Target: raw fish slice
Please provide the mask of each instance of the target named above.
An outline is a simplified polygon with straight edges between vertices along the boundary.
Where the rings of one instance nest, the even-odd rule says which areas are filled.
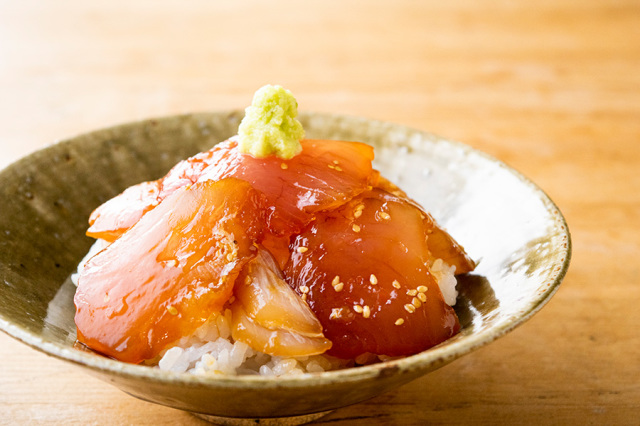
[[[241,269],[257,253],[253,242],[261,237],[262,229],[263,196],[243,181],[231,178],[217,182],[209,181],[184,187],[168,197],[114,242],[91,259],[81,273],[75,299],[78,340],[101,353],[126,362],[136,363],[153,358],[169,344],[184,336],[192,334],[213,313],[219,311],[232,295],[233,285]]]
[[[175,165],[163,178],[154,181],[144,182],[129,187],[122,193],[104,203],[94,210],[89,219],[90,226],[86,232],[88,236],[98,239],[104,239],[111,242],[135,224],[145,213],[157,206],[159,202],[177,190],[187,185],[195,183],[201,175],[204,169],[210,165],[218,152],[217,147],[213,149],[200,153]]]
[[[301,141],[303,152],[289,160],[283,160],[273,156],[260,159],[239,152],[234,139],[219,144],[211,150],[179,163],[159,182],[160,192],[157,198],[161,200],[177,189],[187,184],[208,179],[217,180],[227,177],[235,177],[249,182],[252,186],[265,194],[270,204],[267,222],[271,231],[277,235],[285,235],[297,232],[312,220],[315,213],[337,207],[377,182],[380,173],[372,169],[371,162],[374,156],[372,147],[358,142],[306,140]],[[124,192],[111,201],[100,206],[93,215],[88,235],[101,239],[101,233],[120,234],[127,225],[131,226],[145,212],[144,208],[153,204],[156,196],[142,204],[140,211],[131,211],[129,220],[125,220],[126,213],[122,213],[122,203],[114,200],[125,196]],[[145,199],[148,182],[130,188],[128,198],[137,190],[141,199]],[[110,229],[114,217],[118,218],[119,228]]]
[[[331,347],[331,342],[325,338],[322,332],[322,326],[307,304],[287,285],[275,261],[266,250],[261,249],[258,255],[245,265],[236,283],[234,290],[235,300],[231,306],[232,314],[232,335],[234,339],[244,342],[256,350],[275,356],[303,356],[321,354]]]
[[[353,358],[366,353],[394,356],[414,354],[433,346],[456,334],[459,329],[458,319],[452,308],[445,303],[437,283],[428,268],[431,258],[426,236],[430,230],[421,210],[406,200],[380,189],[375,189],[357,197],[338,209],[322,214],[299,235],[292,244],[291,258],[284,271],[288,283],[301,295],[306,293],[309,305],[323,326],[325,335],[333,344],[329,354],[342,358]]]
[[[427,244],[433,258],[437,258],[441,259],[450,266],[455,266],[455,275],[471,272],[475,269],[475,263],[465,251],[463,247],[454,240],[452,236],[439,226],[431,216],[425,213],[426,218],[425,222],[432,222],[431,232],[428,235]]]
[[[425,225],[428,230],[428,235],[427,244],[433,258],[439,258],[451,266],[456,266],[455,274],[461,274],[466,273],[475,269],[475,263],[465,251],[463,247],[455,241],[453,237],[440,227],[430,214],[424,211],[420,205],[408,197],[406,193],[396,185],[383,177],[380,177],[376,187],[384,190],[412,204],[417,208],[421,210],[424,217]]]
[[[157,206],[160,200],[161,186],[160,181],[151,181],[132,186],[119,195],[106,202],[93,211],[90,217],[89,221],[91,225],[87,231],[87,235],[97,239],[101,239],[112,242],[133,225],[147,212]]]
[[[280,270],[282,270],[289,258],[290,253],[289,250],[291,235],[276,235],[270,232],[265,232],[261,245],[272,255]]]
[[[312,220],[315,213],[332,209],[343,204],[364,191],[377,181],[378,174],[372,170],[371,162],[374,156],[372,147],[363,143],[326,140],[302,140],[302,153],[289,160],[284,160],[274,157],[260,159],[239,153],[234,147],[235,141],[228,142],[231,156],[222,168],[216,167],[208,168],[200,179],[217,179],[229,174],[249,182],[257,189],[263,192],[274,207],[268,218],[269,229],[276,234],[285,234],[296,233]]]
[[[245,265],[235,286],[234,294],[249,316],[258,324],[273,329],[283,329],[311,337],[322,337],[322,326],[307,304],[287,285],[279,268],[269,253],[262,248],[256,257]]]
[[[274,356],[289,357],[306,356],[317,355],[323,353],[332,345],[328,339],[312,338],[296,333],[280,329],[273,330],[259,325],[248,316],[240,304],[235,304],[231,306],[233,318],[233,327],[232,336],[236,340],[245,342],[255,350]]]

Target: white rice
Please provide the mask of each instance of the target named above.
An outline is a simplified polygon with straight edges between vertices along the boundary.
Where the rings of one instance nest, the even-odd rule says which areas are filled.
[[[157,365],[162,370],[181,373],[186,372],[196,374],[254,375],[271,376],[277,376],[310,373],[317,373],[345,367],[353,363],[324,355],[320,355],[300,357],[283,357],[273,356],[252,350],[247,344],[232,339],[230,330],[231,316],[231,311],[227,308],[223,314],[215,316],[197,330],[192,336],[180,339],[175,346],[161,353]],[[151,365],[155,365],[155,361],[151,361]]]
[[[191,336],[182,338],[172,347],[161,352],[157,358],[148,361],[147,365],[156,365],[162,370],[180,373],[207,374],[246,375],[279,376],[321,372],[343,368],[357,364],[365,364],[390,358],[368,354],[363,354],[354,361],[343,360],[326,355],[320,355],[301,357],[283,357],[273,356],[256,351],[243,342],[233,341],[231,334],[231,311],[227,308],[223,313],[213,316]],[[452,306],[456,303],[458,293],[456,289],[455,266],[450,266],[438,258],[431,266],[431,272],[437,281],[446,303]],[[77,278],[88,260],[109,244],[103,240],[97,240],[80,263],[77,272],[70,277],[77,287]]]
[[[451,306],[455,305],[458,294],[456,289],[457,281],[455,277],[455,266],[450,266],[441,259],[436,259],[431,266],[430,270],[437,282],[443,296],[445,303]]]

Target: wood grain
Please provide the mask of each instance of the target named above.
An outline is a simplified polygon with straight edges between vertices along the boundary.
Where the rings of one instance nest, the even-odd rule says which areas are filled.
[[[92,1],[63,0],[52,2],[0,0],[0,167],[54,141],[120,122],[184,112],[246,107],[255,89],[268,82],[288,86],[297,96],[302,110],[347,113],[406,124],[462,141],[503,160],[539,184],[562,209],[572,232],[574,248],[572,265],[558,293],[543,310],[523,326],[494,343],[396,391],[328,415],[318,424],[638,424],[640,413],[640,310],[640,229],[640,5],[635,1],[438,1],[247,1]],[[61,361],[46,356],[0,334],[0,424],[205,424],[188,414],[139,401]]]

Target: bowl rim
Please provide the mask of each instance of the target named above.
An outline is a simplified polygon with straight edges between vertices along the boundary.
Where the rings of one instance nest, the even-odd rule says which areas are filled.
[[[375,126],[385,126],[421,136],[431,143],[445,143],[481,157],[499,167],[504,168],[539,197],[559,230],[559,234],[566,243],[560,249],[556,257],[561,259],[554,263],[553,272],[543,291],[537,293],[535,298],[530,300],[526,309],[502,322],[485,330],[449,340],[415,355],[384,361],[374,364],[317,373],[274,377],[254,375],[199,375],[166,371],[143,365],[130,364],[50,342],[24,328],[14,324],[0,312],[0,329],[8,335],[45,354],[97,372],[129,378],[147,379],[155,382],[193,387],[220,387],[238,389],[260,388],[307,387],[312,376],[314,385],[326,385],[337,382],[355,382],[399,371],[433,370],[488,344],[526,322],[546,304],[557,291],[568,270],[572,253],[572,242],[568,225],[559,208],[543,189],[517,170],[489,154],[461,142],[442,137],[436,134],[400,124],[364,117],[341,114],[305,111],[298,114],[302,118],[324,117],[339,120],[356,121]],[[0,170],[0,175],[38,156],[44,155],[62,145],[72,144],[82,138],[96,136],[107,131],[115,132],[151,124],[194,117],[229,116],[242,117],[244,110],[233,109],[169,115],[122,123],[79,134],[58,141],[24,156]]]

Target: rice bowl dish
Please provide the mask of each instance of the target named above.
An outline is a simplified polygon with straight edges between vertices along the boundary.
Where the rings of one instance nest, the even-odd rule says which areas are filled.
[[[73,316],[73,284],[69,290],[63,284],[92,244],[84,235],[91,210],[131,185],[162,176],[177,162],[234,135],[243,114],[240,110],[159,118],[104,129],[69,139],[32,155],[0,173],[1,226],[11,232],[2,237],[0,275],[8,285],[0,286],[0,328],[11,336],[47,354],[66,361],[138,398],[188,411],[235,418],[289,417],[322,412],[366,400],[432,371],[495,340],[532,317],[550,299],[560,285],[569,264],[571,242],[566,224],[557,207],[537,186],[501,162],[467,146],[425,132],[394,124],[354,117],[303,112],[300,118],[310,138],[360,140],[376,146],[376,169],[405,189],[455,235],[459,235],[469,254],[480,261],[474,274],[458,278],[456,311],[461,323],[461,332],[439,346],[409,357],[322,373],[268,377],[255,375],[179,374],[121,362],[76,349]],[[32,252],[47,254],[45,262],[33,258]]]
[[[304,129],[297,119],[297,103],[290,92],[276,85],[260,88],[239,127],[239,135],[176,164],[163,178],[134,185],[96,208],[90,216],[87,235],[98,240],[74,274],[77,335],[79,344],[120,361],[157,366],[163,370],[201,374],[239,374],[280,375],[320,372],[411,355],[434,346],[457,334],[461,326],[452,305],[456,303],[456,273],[470,273],[476,266],[462,247],[420,206],[401,189],[372,168],[373,148],[360,142],[304,139]]]

